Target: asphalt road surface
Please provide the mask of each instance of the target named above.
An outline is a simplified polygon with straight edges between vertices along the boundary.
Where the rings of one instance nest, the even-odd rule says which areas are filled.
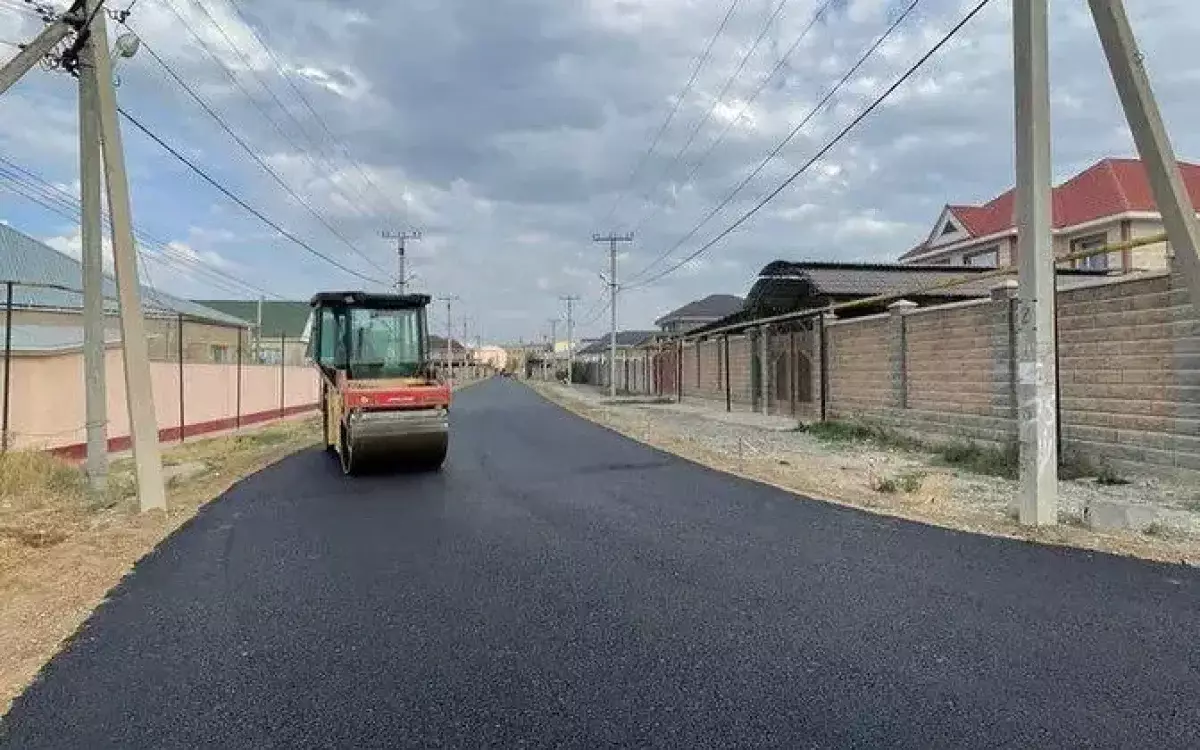
[[[345,479],[324,452],[307,451],[242,483],[144,561],[11,711],[0,733],[5,748],[764,747],[1052,747],[1200,747],[1200,576],[1188,569],[955,533],[820,504],[710,471],[635,444],[551,406],[518,384],[494,379],[457,396],[450,458],[441,474]]]

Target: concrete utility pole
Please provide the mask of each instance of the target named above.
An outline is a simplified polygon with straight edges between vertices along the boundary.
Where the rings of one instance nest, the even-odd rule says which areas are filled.
[[[1013,0],[1016,175],[1016,219],[1018,234],[1019,280],[1017,341],[1020,460],[1019,521],[1026,525],[1054,525],[1057,521],[1057,441],[1055,309],[1055,267],[1051,228],[1051,160],[1048,65],[1048,0]]]
[[[397,279],[394,286],[400,294],[405,293],[409,278],[406,272],[406,241],[411,240],[420,240],[422,236],[420,230],[406,230],[402,231],[392,230],[385,230],[380,235],[386,239],[393,239],[397,241]]]
[[[462,321],[463,339],[461,343],[464,353],[463,373],[467,373],[463,376],[469,379],[471,378],[471,370],[469,369],[468,342],[469,341],[468,328],[470,320],[465,314]]]
[[[1152,191],[1180,269],[1188,284],[1194,315],[1200,316],[1200,264],[1196,258],[1200,245],[1200,227],[1196,220],[1194,207],[1182,180],[1175,154],[1166,131],[1127,16],[1122,0],[1089,0],[1090,8],[1128,124],[1147,174]]]
[[[446,303],[447,317],[447,333],[445,351],[446,364],[449,381],[453,382],[454,378],[454,372],[452,354],[452,340],[453,336],[452,317],[452,303],[460,298],[456,295],[449,295],[437,298]]]
[[[82,74],[79,79],[79,116],[80,138],[82,278],[84,301],[84,368],[86,436],[87,448],[86,471],[90,491],[94,498],[102,498],[106,493],[107,475],[106,337],[103,283],[103,249],[102,194],[104,182],[98,116],[99,107],[94,84],[88,75]],[[94,53],[90,39],[82,45],[80,52],[80,69],[89,70],[94,67]]]
[[[620,242],[632,242],[634,237],[632,233],[620,235],[613,232],[606,235],[594,234],[593,242],[605,242],[609,244],[610,260],[610,272],[607,280],[610,290],[610,397],[616,397],[616,349],[618,288],[617,261],[617,247]]]
[[[107,38],[106,15],[100,6],[101,0],[84,0],[84,10],[90,20],[93,66],[79,70],[81,75],[95,90],[112,234],[115,273],[120,311],[126,394],[141,511],[166,508],[165,491],[153,393],[146,332],[143,317],[130,205],[129,189],[125,169],[122,137],[119,126],[112,66]]]
[[[265,302],[263,297],[260,296],[257,301],[256,308],[256,316],[255,339],[254,343],[255,363],[262,364],[262,359],[261,355],[262,349],[261,343],[263,338],[263,310]]]
[[[556,379],[557,353],[557,326],[559,321],[556,317],[555,319],[548,319],[551,326],[550,343],[550,379]]]
[[[574,331],[573,310],[573,303],[581,298],[574,296],[567,295],[559,298],[566,303],[567,345],[567,385],[573,385],[573,335]]]

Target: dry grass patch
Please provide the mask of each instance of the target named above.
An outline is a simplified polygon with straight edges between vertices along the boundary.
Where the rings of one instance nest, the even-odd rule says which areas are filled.
[[[90,496],[81,468],[45,454],[17,452],[0,456],[0,644],[0,714],[6,713],[12,701],[136,562],[204,506],[240,479],[317,441],[320,420],[310,419],[290,421],[244,433],[165,447],[164,464],[168,469],[189,465],[195,473],[168,482],[168,512],[138,513],[132,459],[112,461],[107,492],[100,498]]]

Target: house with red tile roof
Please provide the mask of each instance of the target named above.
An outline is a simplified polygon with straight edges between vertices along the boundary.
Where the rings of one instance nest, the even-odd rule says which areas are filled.
[[[1054,253],[1061,255],[1163,232],[1163,223],[1152,195],[1144,166],[1138,159],[1106,158],[1052,189]],[[1016,263],[1017,251],[1013,193],[1011,189],[984,205],[946,205],[928,238],[901,256],[901,263],[915,265],[1003,266]],[[1117,272],[1166,269],[1169,249],[1166,242],[1070,262],[1070,267]],[[1194,206],[1200,211],[1200,164],[1178,163]]]

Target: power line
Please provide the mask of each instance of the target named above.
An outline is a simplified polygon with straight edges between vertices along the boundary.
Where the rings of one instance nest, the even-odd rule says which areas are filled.
[[[79,223],[78,208],[72,209],[61,205],[51,199],[42,196],[33,192],[25,192],[31,189],[22,186],[2,170],[0,170],[0,178],[9,182],[0,184],[5,188],[54,214],[74,223]],[[244,291],[223,282],[210,279],[209,283],[227,291],[232,291],[240,294]],[[138,256],[144,267],[146,261],[144,253],[139,240]],[[169,259],[155,256],[156,259],[170,265]],[[148,281],[147,286],[152,287],[147,274]]]
[[[732,118],[728,119],[723,129],[695,162],[682,182],[683,188],[689,186],[702,166],[746,113],[769,83],[787,64],[790,58],[829,8],[834,0],[826,0],[814,13],[801,32],[783,54],[769,73],[763,77],[739,110]],[[640,232],[648,221],[663,209],[663,204],[659,203],[640,218],[633,227],[633,231]]]
[[[630,282],[637,280],[666,259],[698,233],[705,225],[719,214],[741,192],[824,107],[874,54],[916,7],[920,0],[913,0],[905,9],[889,26],[857,59],[830,89],[806,114],[791,130],[759,163],[755,168],[748,174],[692,228],[669,248],[631,277]]]
[[[361,163],[353,158],[345,144],[333,134],[325,119],[314,107],[309,99],[286,72],[285,67],[270,47],[255,28],[247,19],[238,5],[230,0],[228,3],[244,26],[248,29],[274,64],[282,79],[287,83],[333,144],[339,148],[348,163],[352,165],[367,184],[376,191],[376,195],[383,198],[391,209],[402,215],[407,222],[407,207],[400,207],[392,201],[390,195],[379,187]]]
[[[991,0],[980,0],[975,7],[911,66],[879,96],[798,169],[739,218],[694,252],[668,268],[629,288],[631,289],[644,287],[668,275],[705,252],[741,226],[803,174],[876,109],[906,81],[988,4]]]
[[[253,63],[225,28],[208,9],[201,0],[193,0],[197,6],[209,21],[218,31],[232,50],[237,54],[255,79],[274,101],[295,126],[297,130],[318,153],[331,175],[338,170],[330,168],[336,166],[335,160],[330,158],[316,140],[307,131],[299,120],[287,107],[271,87],[267,83],[264,77],[259,74]],[[366,202],[367,197],[360,187],[355,186],[358,197]],[[254,36],[262,43],[255,32]],[[234,7],[235,13],[238,8]],[[277,64],[276,69],[281,67]]]
[[[72,222],[78,223],[80,219],[80,205],[77,197],[47,181],[39,175],[0,155],[0,176],[17,186],[14,192]],[[207,264],[200,258],[190,256],[177,250],[169,243],[136,226],[134,231],[140,245],[154,247],[158,252],[153,258],[165,263],[172,261],[204,275],[211,282],[229,290],[229,283],[256,293],[274,297],[280,296]],[[105,211],[102,216],[105,227],[111,227],[110,218]]]
[[[195,173],[235,203],[283,236],[308,252],[350,275],[373,284],[379,283],[378,279],[373,279],[350,268],[318,250],[286,230],[260,212],[191,161],[176,149],[118,105],[118,112],[139,130]]]
[[[193,0],[204,15],[217,30],[246,66],[247,69],[262,87],[275,102],[283,113],[295,125],[296,130],[314,147],[331,175],[336,172],[336,159],[330,157],[318,142],[318,139],[312,137],[294,114],[290,111],[273,89],[266,83],[266,79],[258,73],[252,62],[239,45],[224,27],[212,14],[204,4],[203,0]],[[245,18],[237,6],[228,1],[229,5],[251,32],[254,38],[269,56],[281,78],[290,85],[292,85],[276,56],[258,35],[251,25],[245,22]],[[367,196],[361,186],[355,186],[355,191],[364,203],[368,203]]]
[[[378,271],[387,274],[386,270],[358,248],[341,232],[332,225],[324,216],[287,184],[277,172],[263,160],[201,96],[160,56],[142,39],[142,45],[155,61],[159,63],[170,76],[250,157],[254,162],[266,172],[294,199],[311,214],[332,234],[357,255]]]
[[[164,4],[173,14],[180,23],[199,44],[205,53],[222,71],[231,82],[272,127],[278,136],[286,142],[296,152],[302,155],[317,174],[332,174],[335,170],[331,170],[328,164],[318,165],[309,149],[301,148],[292,137],[267,110],[259,100],[251,93],[237,76],[181,12],[177,8],[173,0],[165,0]],[[364,211],[353,198],[340,189],[335,181],[330,180],[330,185],[347,200],[347,205],[361,217],[371,218],[371,214]]]
[[[614,215],[625,193],[632,185],[646,162],[658,145],[661,139],[697,80],[700,71],[708,59],[717,40],[722,35],[741,0],[733,0],[717,28],[696,62],[687,81],[675,99],[674,103],[652,140],[626,181],[626,186],[620,190],[602,224],[607,224]]]
[[[751,46],[742,57],[735,69],[728,77],[706,112],[692,129],[686,141],[662,172],[663,178],[668,178],[671,171],[691,146],[700,132],[708,122],[728,92],[764,39],[787,4],[790,0],[780,0],[774,11],[768,18]]]

